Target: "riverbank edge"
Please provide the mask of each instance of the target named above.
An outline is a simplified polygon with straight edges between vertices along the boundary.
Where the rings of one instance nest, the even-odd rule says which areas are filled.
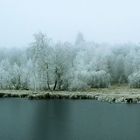
[[[107,102],[112,103],[140,103],[140,94],[126,94],[128,93],[122,94],[112,94],[102,93],[86,92],[58,92],[60,91],[52,92],[24,92],[26,93],[18,91],[20,92],[0,92],[0,98],[16,97],[19,98],[26,98],[32,100],[50,99],[78,99],[76,100],[83,99],[90,99],[94,100]]]

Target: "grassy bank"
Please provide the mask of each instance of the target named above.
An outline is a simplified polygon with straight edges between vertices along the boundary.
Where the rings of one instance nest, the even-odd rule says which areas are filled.
[[[128,87],[128,86],[122,85],[124,86],[113,86],[109,88],[99,89],[91,89],[87,91],[75,91],[71,92],[65,91],[39,91],[33,92],[35,91],[17,90],[0,90],[0,96],[1,98],[8,97],[28,98],[29,99],[92,99],[96,100],[109,102],[112,103],[140,103],[140,89],[134,89]]]

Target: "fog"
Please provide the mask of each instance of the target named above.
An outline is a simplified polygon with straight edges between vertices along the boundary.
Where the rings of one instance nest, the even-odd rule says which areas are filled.
[[[118,1],[108,0],[104,1],[98,0],[58,0],[60,1],[52,0],[51,1],[45,0],[26,0],[22,1],[18,0],[7,0],[3,1],[0,1],[0,54],[0,89],[13,89],[20,90],[24,89],[29,90],[85,90],[91,88],[108,88],[112,85],[121,85],[125,84],[131,87],[140,88],[140,46],[139,42],[140,30],[140,12],[139,8],[140,2],[135,0],[132,1],[128,0],[116,0]]]
[[[28,46],[33,39],[33,34],[41,31],[47,34],[50,38],[52,38],[56,41],[60,40],[61,41],[67,41],[74,42],[77,33],[80,31],[84,34],[86,40],[91,40],[98,43],[102,42],[117,43],[124,43],[129,42],[138,43],[140,34],[140,7],[139,9],[140,1],[138,0],[105,0],[107,1],[99,0],[39,0],[6,0],[2,1],[2,0],[0,2],[0,47],[23,47]]]

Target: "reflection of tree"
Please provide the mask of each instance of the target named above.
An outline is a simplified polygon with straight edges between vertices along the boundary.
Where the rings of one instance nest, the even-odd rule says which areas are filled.
[[[34,109],[33,107],[34,112],[33,115],[34,113],[31,123],[32,121],[32,127],[30,131],[32,133],[29,135],[32,135],[34,140],[42,139],[50,139],[48,140],[55,139],[63,139],[68,137],[71,133],[72,132],[70,123],[71,121],[70,119],[71,115],[69,103],[71,102],[56,100],[49,100],[51,101],[43,102],[41,101],[34,105]]]

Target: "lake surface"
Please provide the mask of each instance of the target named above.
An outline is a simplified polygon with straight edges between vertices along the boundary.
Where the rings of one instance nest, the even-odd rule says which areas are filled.
[[[95,100],[35,100],[31,100],[10,98],[8,99],[0,99],[0,140],[140,140],[140,104],[112,104],[94,101]]]

